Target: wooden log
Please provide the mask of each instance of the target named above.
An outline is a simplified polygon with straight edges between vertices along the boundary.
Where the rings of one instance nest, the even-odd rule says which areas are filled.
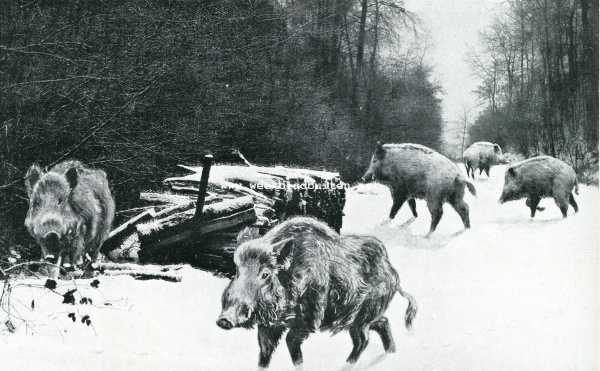
[[[143,265],[128,263],[112,263],[101,263],[97,265],[96,270],[100,271],[103,275],[108,276],[129,275],[141,280],[158,279],[173,282],[179,282],[182,280],[182,276],[179,271],[185,266],[181,265],[169,266],[151,265]]]
[[[123,238],[121,243],[115,248],[109,251],[104,251],[105,255],[113,262],[132,262],[136,263],[139,262],[139,258],[140,246],[139,237],[136,231],[134,231]]]
[[[195,198],[190,196],[184,195],[165,192],[140,192],[140,199],[144,201],[156,203],[169,204],[185,204],[190,202],[195,202]],[[207,199],[209,200],[215,196],[211,194],[207,194]],[[197,193],[197,187],[196,190]]]
[[[155,208],[150,208],[130,219],[113,230],[109,234],[108,238],[104,242],[101,248],[102,253],[106,254],[112,250],[118,248],[132,231],[134,231],[135,225],[139,223],[146,222],[150,220],[155,217],[156,213]]]
[[[199,223],[192,218],[185,222],[181,222],[174,225],[167,225],[163,224],[162,228],[158,230],[147,228],[141,225],[137,226],[141,247],[144,251],[160,248],[194,239],[205,234],[229,228],[243,224],[252,224],[256,219],[256,214],[254,208],[250,208],[233,214]]]

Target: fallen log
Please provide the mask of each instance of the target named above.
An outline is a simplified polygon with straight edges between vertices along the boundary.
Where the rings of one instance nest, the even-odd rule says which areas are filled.
[[[136,224],[148,221],[155,217],[156,213],[155,208],[150,208],[130,219],[113,230],[109,234],[108,238],[104,242],[101,248],[102,253],[106,254],[122,245],[124,241],[131,233],[133,231]]]
[[[256,214],[254,208],[250,208],[230,215],[206,221],[199,222],[191,218],[184,222],[180,221],[173,223],[170,222],[157,224],[152,226],[141,225],[137,226],[141,247],[145,254],[147,251],[172,245],[196,238],[205,234],[232,227],[243,224],[252,224],[256,219]]]
[[[244,223],[252,223],[257,219],[252,197],[248,196],[244,196],[235,199],[227,200],[214,204],[207,205],[203,210],[201,219],[194,217],[195,210],[191,209],[183,212],[174,214],[162,219],[156,219],[136,226],[142,249],[159,247],[184,240],[193,236],[197,236],[211,232],[232,227]]]
[[[158,279],[173,282],[179,282],[182,280],[182,276],[179,271],[185,266],[181,265],[167,266],[153,265],[141,265],[129,263],[99,263],[95,269],[97,270],[103,275],[110,276],[128,275],[140,280]]]
[[[195,196],[190,196],[184,195],[165,192],[164,193],[154,192],[140,192],[140,200],[157,203],[172,204],[185,204],[191,202],[195,202],[196,198]],[[210,201],[218,196],[207,192],[206,200]]]

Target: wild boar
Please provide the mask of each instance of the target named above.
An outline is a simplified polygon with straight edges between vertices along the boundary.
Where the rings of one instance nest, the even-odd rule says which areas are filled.
[[[489,173],[491,166],[498,164],[502,164],[507,162],[502,152],[501,148],[498,144],[487,142],[475,142],[464,151],[463,155],[463,159],[467,173],[467,177],[471,176],[474,180],[474,170],[479,169],[481,175],[484,170],[486,174],[489,178]]]
[[[477,195],[475,188],[464,176],[455,164],[446,157],[431,149],[422,145],[406,143],[402,144],[384,144],[378,142],[368,169],[362,178],[363,182],[372,179],[388,186],[391,192],[393,203],[389,216],[390,220],[394,218],[404,202],[408,200],[413,215],[417,217],[415,198],[425,199],[432,218],[429,234],[435,230],[442,216],[444,202],[449,202],[460,216],[465,228],[470,228],[469,207],[463,199],[465,184],[473,195]]]
[[[234,255],[234,260],[237,270],[236,275],[224,291],[222,298],[222,312],[217,321],[218,326],[227,330],[237,327],[247,328],[258,327],[259,367],[264,368],[268,367],[273,352],[285,330],[289,328],[286,341],[293,363],[299,366],[303,361],[301,345],[310,334],[318,330],[336,333],[348,329],[354,346],[346,362],[355,363],[367,345],[369,338],[369,329],[378,333],[387,352],[395,352],[395,347],[388,320],[383,314],[397,291],[409,301],[405,316],[405,326],[409,328],[416,314],[417,307],[414,298],[400,288],[398,274],[389,262],[385,246],[375,237],[351,235],[341,236],[325,224],[315,219],[304,217],[294,217],[278,225],[258,239],[242,240]]]
[[[56,165],[46,172],[35,164],[30,167],[25,177],[25,184],[29,199],[29,208],[25,221],[26,228],[40,246],[43,258],[53,256],[60,263],[80,264],[83,256],[88,254],[92,261],[96,259],[99,250],[109,233],[115,213],[115,205],[105,172],[101,170],[88,168],[79,161],[69,160]]]
[[[538,156],[514,164],[509,167],[505,174],[505,181],[502,193],[499,200],[500,203],[526,198],[526,204],[530,209],[530,214],[533,219],[537,210],[541,211],[545,209],[538,206],[541,199],[547,197],[552,197],[566,219],[569,203],[577,213],[578,211],[578,206],[572,193],[573,188],[578,195],[578,187],[576,174],[572,167],[561,160],[548,156]]]

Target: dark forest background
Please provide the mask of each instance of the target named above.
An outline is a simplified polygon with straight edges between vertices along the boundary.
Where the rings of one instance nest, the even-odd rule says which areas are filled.
[[[216,154],[217,161],[234,148],[239,150],[252,162],[260,164],[289,164],[340,171],[345,180],[354,181],[368,166],[369,155],[377,139],[392,142],[417,142],[439,149],[442,126],[438,86],[432,83],[428,66],[423,63],[423,50],[405,44],[418,37],[417,20],[398,0],[339,0],[275,1],[260,0],[86,1],[2,1],[0,25],[0,224],[4,245],[12,245],[22,232],[27,203],[22,177],[34,161],[46,167],[70,156],[107,171],[119,209],[133,206],[140,190],[155,187],[181,163],[196,164],[207,151]],[[407,53],[396,53],[402,46]]]
[[[597,183],[598,148],[598,0],[509,0],[506,15],[496,20],[481,36],[485,51],[471,56],[472,67],[482,81],[477,93],[485,101],[485,109],[469,130],[470,139],[494,141],[527,157],[542,153],[563,159],[572,165],[580,175],[580,180],[591,180],[585,173],[593,173]]]
[[[375,142],[417,142],[439,150],[442,143],[441,89],[432,79],[430,67],[423,62],[427,41],[420,31],[418,19],[398,0],[171,0],[118,1],[108,0],[37,0],[15,1],[0,0],[0,243],[0,249],[26,240],[23,225],[27,204],[22,177],[34,161],[46,167],[70,156],[107,171],[120,210],[135,205],[140,190],[159,187],[163,178],[173,174],[178,163],[197,164],[207,151],[226,161],[232,149],[239,149],[250,161],[259,164],[285,164],[340,171],[344,180],[352,182],[366,169]],[[598,167],[598,2],[593,0],[509,0],[507,15],[497,20],[482,36],[485,51],[471,55],[473,70],[482,80],[478,93],[486,106],[469,130],[466,144],[479,140],[493,141],[525,156],[546,153],[571,162],[580,175]]]

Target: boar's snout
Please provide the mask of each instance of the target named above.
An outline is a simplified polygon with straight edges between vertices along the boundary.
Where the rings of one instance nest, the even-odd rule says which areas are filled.
[[[43,238],[43,245],[44,245],[46,249],[46,253],[50,254],[54,254],[58,252],[59,248],[60,240],[60,238],[57,232],[51,231],[46,234]]]
[[[243,303],[238,302],[224,309],[221,314],[217,319],[216,324],[221,328],[227,330],[231,329],[235,327],[243,327],[247,326],[251,316],[252,312],[249,306]]]
[[[220,317],[219,317],[216,323],[219,327],[223,329],[228,330],[232,329],[234,326],[232,322],[229,319],[222,316]]]
[[[375,179],[373,172],[372,173],[369,169],[360,179],[360,182],[365,183],[370,181],[374,181]]]

